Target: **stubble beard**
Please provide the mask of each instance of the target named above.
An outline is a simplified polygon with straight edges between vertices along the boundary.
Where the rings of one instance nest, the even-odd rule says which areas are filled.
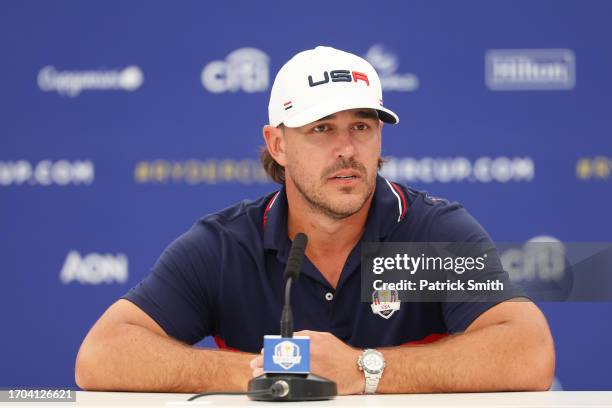
[[[345,204],[335,203],[323,194],[321,188],[317,188],[318,183],[304,181],[297,172],[297,177],[293,176],[292,180],[297,190],[312,210],[335,220],[341,220],[349,217],[360,211],[368,200],[372,195],[374,190],[374,182],[367,176],[370,174],[362,164],[354,161],[343,160],[343,161],[324,172],[322,180],[327,180],[327,176],[339,170],[352,168],[360,171],[362,179],[367,188],[361,196],[361,199],[352,204],[352,203]],[[348,186],[338,188],[343,194],[352,194],[356,188]]]

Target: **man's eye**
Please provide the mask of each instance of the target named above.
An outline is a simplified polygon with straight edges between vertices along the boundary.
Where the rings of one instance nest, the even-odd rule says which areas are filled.
[[[317,133],[325,132],[325,131],[329,130],[329,129],[328,125],[324,124],[320,124],[322,125],[318,125],[313,128],[313,131]]]
[[[363,123],[361,123],[354,126],[355,131],[356,130],[367,130],[369,128],[367,124]]]

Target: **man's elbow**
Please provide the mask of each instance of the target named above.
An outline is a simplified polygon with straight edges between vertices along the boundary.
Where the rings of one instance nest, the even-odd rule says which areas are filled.
[[[527,380],[525,387],[527,391],[545,391],[549,390],[554,380],[555,362],[555,356],[554,343],[550,332],[547,328],[544,333],[534,342],[532,352],[525,355],[528,359],[522,370]]]
[[[540,391],[544,391],[549,390],[554,380],[555,364],[555,354],[553,342],[551,337],[549,344],[547,344],[542,353],[540,365],[540,380],[535,382],[536,390]]]
[[[99,363],[96,359],[96,355],[95,348],[91,340],[86,338],[78,352],[75,363],[75,381],[78,387],[84,390],[90,391],[97,390],[101,390],[100,386],[99,377],[96,367],[99,367]]]

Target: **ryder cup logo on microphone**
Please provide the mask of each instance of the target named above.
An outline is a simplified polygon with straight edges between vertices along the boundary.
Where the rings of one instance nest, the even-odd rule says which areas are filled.
[[[309,337],[303,336],[297,336],[290,338],[285,338],[275,335],[266,335],[264,338],[264,372],[269,373],[309,373],[310,369],[310,342]]]
[[[286,369],[289,369],[295,365],[300,363],[302,358],[300,355],[300,349],[298,345],[291,341],[282,341],[275,346],[273,359],[274,363],[279,365]]]

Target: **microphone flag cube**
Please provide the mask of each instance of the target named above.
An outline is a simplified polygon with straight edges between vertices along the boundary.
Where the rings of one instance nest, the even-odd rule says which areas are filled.
[[[276,335],[266,335],[264,338],[264,366],[263,368],[265,373],[291,373],[308,374],[310,371],[310,339],[306,336],[297,336],[290,338],[286,338]]]

